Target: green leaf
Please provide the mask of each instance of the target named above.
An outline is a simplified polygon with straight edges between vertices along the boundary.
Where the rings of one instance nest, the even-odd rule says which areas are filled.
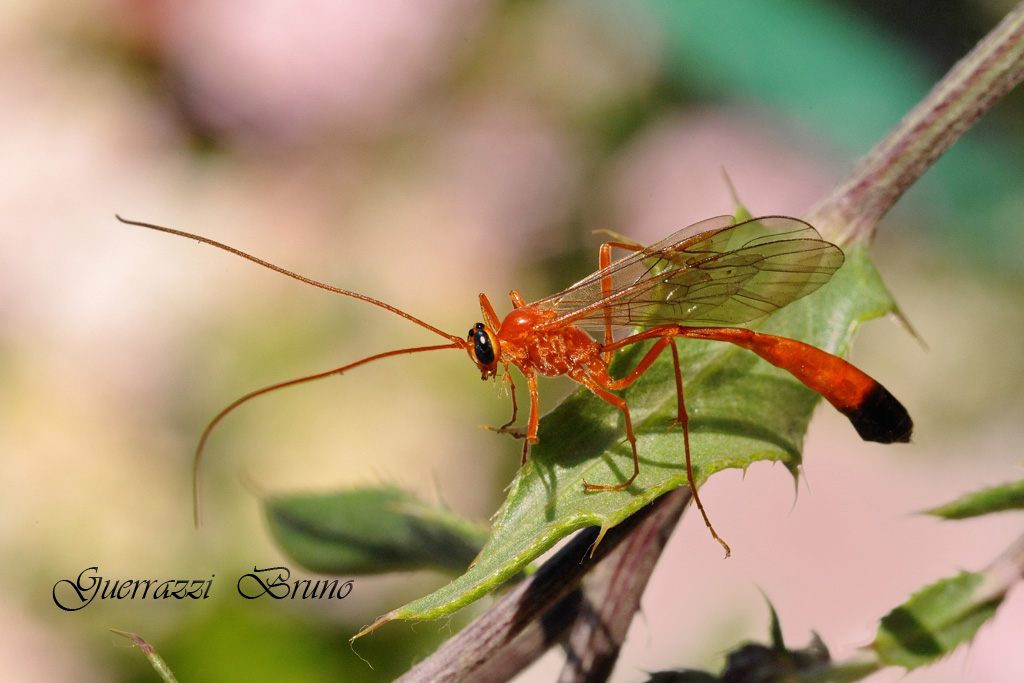
[[[264,504],[271,532],[280,547],[289,557],[311,571],[329,574],[372,574],[404,570],[431,569],[454,574],[463,573],[485,543],[489,532],[486,526],[471,523],[444,508],[426,504],[411,494],[395,488],[366,488],[331,494],[282,496],[267,499]]]
[[[884,664],[902,666],[909,670],[925,665],[952,652],[959,644],[972,638],[980,626],[992,616],[1003,599],[1003,591],[993,592],[986,574],[963,572],[956,576],[941,580],[916,593],[909,601],[884,617],[872,646]]]
[[[770,641],[772,650],[778,652],[785,652],[786,648],[779,618],[774,606],[766,596],[764,596],[770,612]]]
[[[540,421],[539,442],[511,486],[508,496],[496,519],[491,537],[473,568],[436,592],[390,612],[361,634],[393,619],[430,619],[450,614],[490,592],[568,534],[592,524],[608,529],[667,491],[687,484],[680,430],[667,431],[677,407],[671,354],[665,354],[623,394],[631,410],[640,458],[640,473],[633,485],[620,491],[584,492],[583,483],[614,484],[632,473],[632,458],[619,411],[582,388]],[[804,434],[818,397],[795,379],[748,352],[726,343],[682,340],[679,344],[689,416],[694,475],[698,486],[713,473],[728,468],[745,468],[757,460],[781,461],[796,476]],[[838,355],[846,351],[858,323],[890,312],[894,305],[863,247],[849,249],[845,264],[823,288],[770,316],[761,331],[796,338]],[[615,377],[633,368],[648,347],[625,349],[611,367]]]
[[[948,519],[963,519],[998,512],[1017,509],[1024,509],[1024,481],[1016,482],[989,488],[966,495],[950,503],[925,511],[930,514]]]

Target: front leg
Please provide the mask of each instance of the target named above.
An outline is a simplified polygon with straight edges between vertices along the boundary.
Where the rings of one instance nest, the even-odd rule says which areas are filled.
[[[485,293],[480,293],[479,297],[481,312],[485,323],[493,330],[497,330],[500,325],[500,320],[494,308],[487,297]]]
[[[511,397],[513,409],[511,419],[503,425],[503,426],[496,430],[500,433],[507,433],[509,432],[508,428],[516,422],[517,418],[518,408],[514,382],[507,367],[506,368],[502,380],[507,381],[509,385],[509,389]]]
[[[525,464],[528,454],[530,444],[539,442],[537,434],[539,425],[538,391],[536,373],[526,373],[530,398],[530,412],[526,431],[510,427],[515,422],[517,415],[517,406],[514,389],[514,384],[509,380],[512,388],[513,406],[513,415],[511,420],[500,428],[485,427],[499,433],[510,434],[518,439],[524,439],[521,464]]]
[[[485,428],[500,434],[509,434],[518,439],[522,438],[526,438],[526,431],[520,428],[511,428],[517,419],[518,408],[514,382],[511,376],[507,369],[503,376],[503,381],[508,381],[512,402],[513,409],[511,419],[500,427],[496,428],[485,425],[481,425]]]

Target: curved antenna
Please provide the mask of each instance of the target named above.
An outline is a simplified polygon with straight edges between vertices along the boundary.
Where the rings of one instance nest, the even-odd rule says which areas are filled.
[[[324,378],[333,375],[339,375],[350,369],[373,361],[392,356],[453,348],[465,348],[466,342],[457,339],[456,343],[419,347],[414,347],[379,353],[335,369],[273,384],[251,392],[237,399],[219,412],[204,429],[195,453],[193,467],[193,493],[194,523],[197,529],[202,525],[201,483],[201,471],[202,455],[207,441],[214,428],[225,417],[243,404],[261,395],[283,388]]]
[[[334,287],[309,278],[275,265],[237,249],[209,238],[179,230],[148,223],[126,219],[115,213],[116,219],[123,223],[183,237],[194,240],[219,248],[269,269],[318,288],[367,302],[396,314],[456,343],[460,343],[464,340],[447,333],[405,312],[381,301],[358,293]]]
[[[449,340],[449,344],[407,348],[380,353],[329,371],[277,383],[249,393],[234,401],[215,416],[203,431],[194,457],[193,472],[193,491],[194,523],[197,528],[201,526],[202,520],[201,491],[201,471],[202,455],[207,441],[212,431],[221,420],[241,405],[261,395],[283,388],[312,381],[333,375],[339,375],[350,369],[373,361],[392,356],[444,349],[469,347],[466,340],[449,334],[397,308],[368,296],[328,285],[280,267],[215,240],[191,233],[148,223],[126,219],[115,213],[116,218],[123,223],[183,237],[213,246],[314,287],[360,300],[375,305],[421,326]]]

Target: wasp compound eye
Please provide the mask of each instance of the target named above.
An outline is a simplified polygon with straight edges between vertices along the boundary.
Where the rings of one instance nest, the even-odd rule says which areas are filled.
[[[473,350],[476,360],[482,365],[489,366],[495,362],[495,350],[490,336],[482,323],[477,323],[470,332],[470,336],[474,345]]]

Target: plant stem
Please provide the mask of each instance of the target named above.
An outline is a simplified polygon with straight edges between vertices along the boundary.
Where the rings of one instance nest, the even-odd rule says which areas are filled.
[[[841,244],[870,241],[879,221],[915,181],[969,128],[1024,77],[1024,1],[1009,12],[999,24],[950,70],[919,104],[906,115],[899,125],[865,156],[848,179],[840,184],[804,216],[825,235]]]
[[[625,541],[585,578],[582,604],[567,642],[567,660],[558,683],[596,683],[606,680],[611,674],[650,577],[670,537],[692,496],[688,487],[668,493],[657,501],[657,507],[644,522],[629,534]]]
[[[429,657],[399,679],[400,683],[479,681],[506,681],[518,673],[560,640],[580,617],[598,630],[607,620],[609,608],[615,611],[616,631],[621,630],[621,636],[610,639],[598,649],[585,629],[576,631],[575,642],[584,641],[591,650],[577,658],[603,670],[603,677],[586,678],[586,666],[579,667],[579,677],[568,680],[604,680],[610,672],[626,629],[639,604],[639,600],[650,573],[668,537],[690,500],[689,488],[680,488],[666,494],[605,534],[594,550],[599,533],[595,527],[583,530],[536,573],[516,586],[483,615],[450,639]],[[623,580],[599,581],[597,587],[584,586],[580,593],[580,583],[588,573],[606,564],[609,576],[627,578],[630,566],[638,572],[627,595],[621,595]],[[584,605],[597,606],[597,610],[581,609]],[[618,591],[613,600],[608,590]],[[638,563],[649,566],[645,571]]]

